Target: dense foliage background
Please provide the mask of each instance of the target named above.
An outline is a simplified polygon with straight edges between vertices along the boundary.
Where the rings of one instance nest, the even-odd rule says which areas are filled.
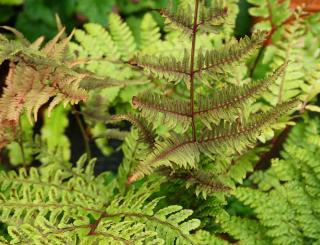
[[[66,95],[49,114],[54,92],[42,102],[27,103],[38,95],[35,86],[32,96],[22,94],[28,99],[19,101],[9,98],[0,104],[0,119],[6,117],[14,103],[25,103],[12,137],[0,150],[0,244],[96,244],[175,244],[282,244],[318,244],[320,240],[320,191],[320,118],[320,13],[316,1],[240,0],[224,1],[229,13],[224,25],[213,23],[210,29],[198,33],[196,50],[222,50],[212,60],[221,58],[227,65],[216,73],[200,74],[196,81],[195,92],[201,96],[214,97],[226,103],[226,111],[198,116],[199,135],[205,132],[204,128],[222,119],[235,126],[220,145],[202,150],[207,154],[193,155],[192,147],[171,157],[176,148],[169,144],[186,133],[190,125],[182,118],[165,112],[162,119],[154,109],[183,110],[183,102],[189,99],[188,84],[183,82],[187,78],[170,72],[170,65],[182,70],[177,60],[184,61],[192,43],[180,26],[171,26],[157,10],[168,6],[168,0],[0,0],[0,26],[8,26],[1,29],[0,48],[0,95],[5,98],[5,82],[20,62],[25,65],[18,71],[16,89],[23,91],[23,84],[33,83],[31,70],[47,75],[66,91]],[[153,153],[159,159],[167,154],[169,160],[159,168],[144,166],[143,162],[152,159]],[[41,42],[40,36],[44,36],[44,44],[53,38],[52,49],[29,50],[27,45],[36,46]],[[60,72],[67,77],[80,76],[80,83],[70,87],[58,76]],[[258,116],[249,126],[247,136],[234,137],[249,120],[251,114]],[[173,0],[173,7],[187,8],[191,0]],[[145,179],[130,182],[131,172],[137,169]],[[194,157],[197,161],[195,168],[180,168],[179,162],[188,166]],[[261,118],[268,123],[262,130],[249,131],[257,125],[263,125]],[[147,97],[151,91],[157,93],[159,97]],[[161,59],[161,55],[172,56],[172,60]],[[54,75],[44,69],[46,65],[53,70]],[[256,141],[258,134],[256,147],[245,147]],[[0,147],[2,134],[8,133],[0,128]],[[299,106],[291,107],[297,98]],[[212,1],[204,1],[209,8]],[[9,110],[3,109],[6,101]],[[221,97],[217,92],[226,91]],[[152,69],[160,64],[160,70]],[[78,60],[73,67],[72,59]],[[164,146],[164,155],[159,146]],[[62,52],[66,46],[69,52]],[[46,85],[52,85],[48,78]]]

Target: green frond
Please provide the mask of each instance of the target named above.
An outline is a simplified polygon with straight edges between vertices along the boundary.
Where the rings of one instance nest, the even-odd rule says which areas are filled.
[[[87,167],[83,167],[86,158],[82,158],[74,169],[62,169],[53,164],[43,171],[32,168],[28,171],[22,168],[17,173],[12,171],[7,173],[1,170],[0,188],[1,192],[0,199],[0,221],[8,225],[7,229],[11,242],[30,244],[45,244],[55,242],[55,244],[60,245],[78,242],[92,245],[97,243],[110,244],[126,244],[130,241],[134,244],[146,241],[156,244],[195,244],[190,232],[200,226],[200,220],[190,218],[192,211],[175,205],[160,209],[156,208],[161,198],[150,200],[150,196],[157,191],[161,181],[152,183],[147,182],[137,189],[130,189],[124,194],[113,195],[115,184],[110,175],[104,174],[95,178],[93,174],[93,162],[89,163]]]
[[[139,133],[139,140],[146,143],[147,144],[152,148],[155,142],[155,135],[151,125],[144,120],[140,115],[126,114],[120,114],[112,116],[110,122],[117,122],[125,120],[128,121],[138,129]]]
[[[156,46],[159,41],[160,43],[161,37],[160,29],[157,23],[154,19],[152,15],[150,13],[146,13],[148,14],[145,14],[142,20],[140,30],[140,42],[139,49],[143,51],[144,52],[146,52],[154,46]]]
[[[181,80],[185,80],[186,83],[189,77],[190,69],[190,57],[189,52],[185,50],[184,56],[181,61],[175,57],[165,56],[161,56],[157,57],[149,55],[140,55],[135,57],[131,63],[140,67],[144,69],[146,73],[154,76],[161,79],[165,79],[169,81],[175,81],[179,82]]]
[[[255,32],[251,38],[247,37],[242,38],[240,41],[236,41],[226,45],[222,49],[216,50],[206,51],[204,55],[202,49],[199,49],[199,52],[197,60],[197,68],[194,73],[199,77],[201,77],[202,73],[206,72],[212,74],[224,73],[227,68],[231,65],[244,59],[250,56],[256,49],[260,47],[265,37],[265,33],[261,32]]]
[[[153,122],[159,118],[164,124],[170,128],[175,128],[178,124],[182,125],[183,129],[186,130],[190,126],[191,120],[190,106],[188,102],[176,100],[168,97],[157,94],[144,93],[133,97],[132,102],[134,108],[138,108],[141,112],[142,116],[144,117],[149,121]]]
[[[215,0],[211,3],[211,7],[205,7],[204,4],[202,8],[200,11],[199,15],[198,26],[204,31],[213,32],[217,32],[225,22],[228,14],[228,10],[226,6],[225,8],[222,0]]]
[[[207,244],[214,245],[229,245],[230,243],[221,238],[219,238],[213,234],[207,231],[203,230],[200,230],[196,232],[195,236],[195,240],[196,240],[198,245],[209,245]]]
[[[149,153],[149,147],[143,144],[139,141],[139,137],[140,137],[138,132],[139,131],[134,129],[129,133],[125,139],[123,144],[122,145],[122,151],[124,155],[123,160],[118,169],[117,181],[119,182],[118,187],[122,193],[123,192],[125,191],[126,187],[125,183],[126,183],[129,175],[133,168],[139,163],[139,159],[144,155]]]
[[[319,183],[320,178],[319,171],[319,151],[320,147],[319,140],[320,136],[319,120],[308,120],[307,122],[301,123],[294,127],[290,133],[281,153],[281,158],[273,160],[270,169],[255,172],[251,177],[255,187],[239,187],[233,193],[237,199],[247,206],[251,208],[253,212],[252,219],[242,219],[233,216],[228,220],[221,220],[223,229],[241,242],[247,244],[256,244],[257,240],[264,244],[271,244],[316,243],[320,241],[319,224],[319,209],[316,201],[319,196]],[[241,228],[247,226],[245,230]],[[255,230],[255,234],[250,233]]]
[[[261,95],[261,93],[267,90],[271,84],[273,84],[284,72],[288,64],[283,64],[269,76],[263,80],[255,81],[249,84],[246,84],[242,87],[236,86],[229,86],[221,90],[214,93],[214,94],[207,98],[200,97],[198,101],[198,107],[195,112],[195,115],[211,130],[211,123],[219,124],[221,120],[232,121],[239,117],[239,115],[243,114],[242,110],[248,105],[252,103],[254,99]]]
[[[109,23],[110,33],[114,42],[114,43],[119,51],[124,60],[129,60],[133,55],[137,48],[134,39],[133,35],[127,24],[121,20],[120,16],[114,13],[111,13],[109,17]]]
[[[173,7],[173,2],[169,1],[167,8],[160,10],[160,14],[165,17],[167,21],[186,33],[190,34],[192,33],[193,25],[192,7],[188,4],[188,9],[183,8],[179,8],[175,11]]]
[[[235,239],[241,241],[241,244],[252,245],[260,244],[263,245],[267,245],[272,244],[272,240],[266,235],[266,231],[265,227],[253,219],[236,217],[232,216],[231,217],[218,219],[218,223],[222,226],[223,230],[229,234]]]
[[[150,191],[146,193],[146,184],[137,191],[130,190],[124,198],[120,196],[115,198],[106,209],[107,217],[106,215],[106,220],[116,220],[120,218],[124,218],[129,221],[133,221],[145,224],[149,230],[159,231],[158,236],[164,240],[164,244],[195,244],[191,235],[190,236],[190,231],[196,229],[200,224],[199,220],[188,218],[193,214],[192,210],[184,209],[180,206],[176,205],[171,205],[156,211],[155,208],[161,197],[150,201],[146,204],[147,199],[150,197]]]

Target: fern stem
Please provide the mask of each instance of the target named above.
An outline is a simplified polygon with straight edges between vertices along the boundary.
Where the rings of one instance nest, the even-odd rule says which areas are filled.
[[[91,158],[91,152],[89,143],[89,139],[82,122],[81,121],[81,120],[78,113],[77,112],[73,106],[73,113],[74,115],[81,132],[83,138],[86,154],[87,152],[87,156],[88,158],[86,159],[90,160]]]
[[[199,0],[195,0],[195,9],[193,26],[192,35],[192,43],[191,54],[190,73],[190,103],[192,119],[192,130],[193,140],[195,143],[197,139],[196,136],[195,118],[194,109],[194,76],[195,74],[194,69],[195,53],[196,39],[198,27],[197,20],[198,22],[198,16]]]
[[[20,131],[19,133],[18,144],[20,148],[22,157],[23,165],[26,165],[26,159],[23,143],[23,131],[22,127],[21,118],[19,120],[19,125]]]

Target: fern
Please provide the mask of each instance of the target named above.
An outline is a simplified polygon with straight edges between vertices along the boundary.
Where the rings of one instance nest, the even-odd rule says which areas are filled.
[[[151,173],[153,169],[162,166],[170,166],[172,162],[183,168],[195,168],[200,159],[200,152],[210,155],[211,154],[229,155],[235,152],[241,152],[255,141],[260,132],[278,119],[281,114],[291,109],[297,104],[295,100],[278,106],[268,113],[258,115],[251,119],[244,125],[240,126],[237,123],[228,125],[222,124],[210,132],[206,132],[195,142],[191,137],[187,138],[176,135],[172,135],[167,141],[157,142],[156,147],[152,154],[138,165],[132,176],[129,177],[129,182],[132,182],[139,178]]]
[[[170,128],[175,128],[178,124],[182,124],[183,129],[187,129],[190,125],[191,121],[191,114],[189,106],[187,102],[175,100],[162,96],[155,94],[149,94],[145,93],[135,97],[133,97],[132,102],[134,107],[140,109],[143,117],[147,118],[148,120],[153,121],[163,116],[162,122]]]
[[[39,49],[42,40],[40,38],[34,43],[24,47],[15,42],[4,39],[1,43],[1,48],[0,59],[2,63],[6,59],[11,60],[10,70],[5,82],[6,86],[3,94],[0,100],[0,121],[2,130],[4,130],[4,126],[9,124],[14,131],[19,121],[20,114],[25,110],[30,121],[32,116],[36,121],[39,108],[44,104],[52,97],[54,98],[49,106],[50,110],[60,102],[71,103],[73,104],[86,99],[87,95],[85,91],[79,87],[79,82],[90,74],[76,72],[72,67],[72,62],[63,57],[68,42],[70,37],[59,41],[63,31],[63,29],[58,35],[41,49]],[[6,132],[0,133],[5,139],[11,136],[5,136]]]
[[[266,171],[257,172],[252,176],[252,180],[258,185],[258,189],[254,189],[249,187],[240,187],[234,193],[237,198],[253,209],[256,221],[246,218],[240,222],[251,226],[247,230],[255,229],[260,238],[253,234],[248,234],[248,236],[243,236],[243,230],[237,225],[240,221],[239,217],[233,217],[228,221],[222,221],[224,229],[237,239],[246,244],[255,244],[258,240],[265,244],[313,243],[317,243],[320,239],[318,230],[319,220],[317,217],[319,210],[315,207],[318,193],[319,141],[319,133],[318,120],[300,124],[293,129],[281,154],[283,159],[273,159],[271,168]]]
[[[177,205],[155,210],[159,198],[147,203],[151,193],[157,189],[157,184],[146,184],[137,190],[130,190],[125,196],[115,195],[110,192],[115,186],[113,180],[105,184],[105,174],[96,178],[92,174],[92,161],[84,170],[82,168],[84,161],[80,160],[77,167],[71,170],[76,174],[70,174],[70,169],[56,171],[57,167],[52,166],[43,173],[33,168],[28,172],[22,168],[18,174],[14,172],[1,173],[1,190],[6,192],[1,197],[1,221],[9,224],[8,232],[13,242],[40,244],[51,242],[58,244],[65,244],[65,242],[76,242],[79,238],[82,244],[93,244],[100,242],[111,244],[126,244],[131,242],[138,243],[143,241],[188,244],[194,244],[189,232],[199,226],[199,220],[187,218],[193,213]],[[94,218],[94,222],[90,222],[90,217]]]
[[[143,68],[150,75],[179,83],[182,79],[190,92],[189,101],[180,101],[155,94],[143,94],[133,97],[132,103],[134,107],[141,110],[141,115],[148,120],[165,124],[168,128],[177,129],[177,125],[181,126],[186,135],[180,135],[175,132],[169,133],[167,138],[157,140],[152,153],[137,165],[128,179],[129,184],[144,176],[149,175],[156,169],[160,167],[170,167],[174,169],[196,169],[200,167],[198,163],[202,154],[208,157],[221,156],[230,156],[236,152],[241,153],[248,147],[253,145],[263,130],[269,129],[271,124],[276,122],[280,116],[294,106],[294,102],[280,104],[265,114],[254,116],[248,116],[250,112],[244,112],[250,104],[271,86],[285,72],[286,64],[282,65],[271,75],[265,79],[240,87],[228,87],[214,93],[208,94],[208,98],[204,99],[200,96],[198,103],[194,100],[197,96],[195,89],[197,82],[207,81],[211,77],[218,78],[223,75],[227,75],[229,70],[236,64],[248,57],[262,44],[266,34],[258,31],[250,38],[246,37],[237,42],[232,42],[219,49],[203,52],[202,47],[196,48],[196,42],[198,35],[198,31],[207,18],[215,19],[215,16],[224,16],[227,12],[221,3],[215,3],[209,8],[195,0],[194,15],[188,14],[183,7],[175,13],[172,7],[162,12],[173,22],[191,31],[191,51],[185,50],[182,59],[174,56],[137,55],[128,63]],[[208,130],[204,130],[199,122],[204,123]]]

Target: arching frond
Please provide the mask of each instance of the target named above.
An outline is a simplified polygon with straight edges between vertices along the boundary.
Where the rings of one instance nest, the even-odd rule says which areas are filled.
[[[255,81],[242,87],[236,86],[231,86],[216,92],[212,95],[206,98],[200,97],[198,101],[198,107],[195,112],[195,115],[211,130],[211,123],[218,124],[222,120],[233,121],[237,118],[242,114],[241,110],[245,108],[249,104],[263,92],[281,76],[286,68],[287,64],[283,64],[276,70],[270,75],[266,78],[262,80]]]
[[[182,125],[183,129],[187,129],[191,122],[190,106],[188,102],[176,100],[162,95],[145,93],[140,95],[133,97],[132,103],[134,107],[140,109],[143,117],[144,117],[150,121],[156,120],[160,118],[167,127],[171,128],[175,128],[178,124]]]

